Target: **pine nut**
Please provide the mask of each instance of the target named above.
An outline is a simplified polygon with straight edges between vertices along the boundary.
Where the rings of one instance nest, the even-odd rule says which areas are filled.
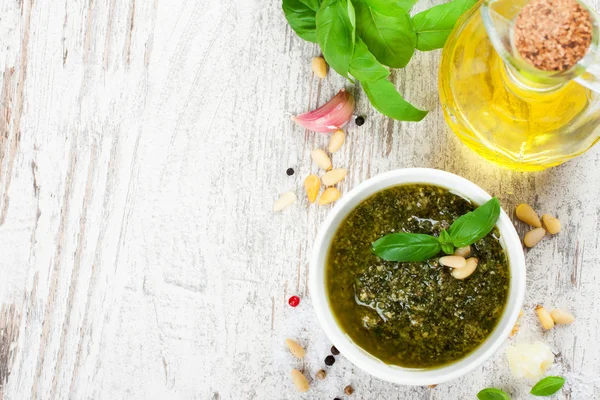
[[[296,369],[292,369],[291,373],[293,381],[296,387],[299,392],[307,392],[309,389],[309,385],[308,381],[304,375],[298,370]]]
[[[290,339],[286,339],[286,344],[290,351],[296,358],[300,359],[304,358],[305,354],[305,350],[298,343],[293,340]]]
[[[330,153],[334,153],[338,151],[342,146],[344,144],[346,135],[344,131],[340,129],[337,129],[332,135],[330,139],[328,149]]]
[[[321,380],[325,379],[327,374],[325,370],[321,369],[322,370],[317,371],[316,375],[315,375],[317,379]]]
[[[290,191],[285,193],[280,196],[280,197],[275,203],[273,207],[273,211],[281,211],[288,207],[296,201],[296,194]]]
[[[556,324],[569,324],[573,323],[575,319],[573,315],[566,311],[558,309],[553,309],[550,313],[551,317]]]
[[[460,269],[466,267],[466,260],[464,257],[456,256],[444,256],[439,259],[440,263],[445,266],[457,269]]]
[[[543,228],[536,228],[526,233],[524,237],[524,245],[530,248],[533,247],[540,242],[545,235],[547,231]]]
[[[544,225],[549,233],[551,234],[555,234],[561,231],[561,224],[559,220],[555,217],[548,214],[543,214],[542,218]]]
[[[333,187],[326,188],[319,198],[318,203],[320,205],[324,205],[329,204],[337,200],[340,196],[340,192],[337,188]]]
[[[539,305],[537,305],[535,309],[536,312],[539,320],[543,328],[543,329],[548,330],[554,327],[554,322],[550,314],[543,306]]]
[[[314,57],[312,60],[312,69],[315,75],[321,79],[326,77],[327,73],[327,64],[325,60],[321,57]]]
[[[520,328],[519,324],[515,324],[513,327],[509,336],[512,337],[517,333],[518,333],[518,332]]]
[[[304,182],[304,186],[307,194],[307,197],[310,203],[314,203],[316,200],[320,189],[321,183],[321,179],[316,175],[312,174],[307,176]]]
[[[454,253],[455,256],[459,256],[464,258],[468,256],[471,252],[471,248],[468,244],[467,246],[459,248],[456,249]]]
[[[535,211],[528,204],[522,203],[524,204],[519,204],[516,208],[516,214],[517,218],[526,223],[536,228],[540,228],[542,226],[539,218]]]
[[[334,169],[330,171],[323,175],[322,180],[323,184],[326,186],[332,186],[338,183],[343,180],[346,176],[347,174],[347,170],[345,169]]]
[[[478,264],[478,259],[474,257],[472,257],[466,260],[466,266],[463,268],[458,269],[454,269],[451,271],[451,275],[456,279],[460,280],[465,279],[471,275],[476,269]]]
[[[311,153],[311,156],[314,162],[322,169],[327,171],[331,170],[332,166],[332,165],[331,161],[328,155],[322,149],[316,148],[318,149],[314,149]]]

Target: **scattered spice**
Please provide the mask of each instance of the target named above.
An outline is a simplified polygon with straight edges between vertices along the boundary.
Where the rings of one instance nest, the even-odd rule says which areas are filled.
[[[332,346],[331,349],[331,353],[334,355],[339,355],[340,353],[338,349],[334,346]]]
[[[295,175],[294,174],[295,172],[293,168],[289,168],[286,170],[286,174],[289,176]]]
[[[309,385],[308,381],[304,375],[300,371],[296,369],[292,369],[291,373],[292,379],[296,387],[299,392],[307,392],[309,389]]]
[[[427,387],[432,389],[438,386],[437,385],[437,384],[432,384],[428,385],[429,386]]]
[[[324,190],[324,191],[319,198],[318,203],[320,205],[326,205],[331,203],[335,201],[341,196],[340,190],[334,187],[328,187],[328,188]]]
[[[541,217],[547,230],[549,234],[557,234],[561,229],[561,224],[559,220],[555,217],[549,214],[545,214]]]
[[[569,324],[573,323],[575,319],[573,315],[566,311],[558,309],[553,309],[550,313],[551,316],[553,320],[556,324]]]
[[[338,151],[342,146],[344,144],[346,135],[344,131],[340,129],[337,129],[332,135],[330,139],[328,149],[330,153],[334,153]]]
[[[295,193],[291,191],[282,194],[279,198],[274,204],[273,209],[273,211],[281,211],[285,209],[291,205],[296,202],[297,198]]]
[[[539,320],[544,330],[548,330],[553,328],[554,326],[554,322],[550,314],[543,306],[539,305],[537,305],[535,309],[536,312]]]
[[[520,326],[517,322],[513,327],[512,331],[511,329],[510,337],[513,337],[517,332],[518,334],[518,332],[520,328]]]
[[[327,73],[327,64],[325,60],[321,57],[314,57],[311,63],[312,69],[315,75],[321,79],[326,77]]]
[[[291,296],[288,301],[288,304],[292,307],[296,307],[298,306],[300,302],[300,298],[297,296]]]
[[[355,120],[355,122],[357,126],[361,126],[363,125],[365,121],[364,117],[360,116],[358,116]]]
[[[536,245],[542,240],[546,233],[546,230],[543,228],[536,228],[526,233],[523,240],[525,245],[526,246],[530,248],[535,246]]]
[[[291,353],[297,358],[300,359],[304,358],[305,354],[305,349],[301,346],[295,341],[291,339],[286,339],[286,344]]]
[[[347,395],[352,395],[354,392],[354,390],[352,386],[349,385],[344,388],[344,393]]]
[[[576,0],[532,0],[522,9],[516,19],[514,34],[515,45],[520,54],[530,63],[537,68],[546,71],[564,71],[574,66],[587,52],[592,40],[592,22],[589,12]]]
[[[325,379],[326,375],[326,371],[322,369],[316,373],[316,378],[320,380],[321,380]]]
[[[320,189],[321,183],[321,179],[316,175],[312,174],[307,176],[304,182],[304,186],[307,194],[307,197],[310,203],[314,203],[316,200]]]
[[[517,218],[535,228],[539,228],[543,226],[542,225],[540,220],[537,214],[530,205],[526,204],[527,203],[522,203],[517,206],[515,210],[515,215],[516,213]]]
[[[325,359],[324,361],[327,366],[332,366],[335,362],[335,357],[331,355],[328,355]]]

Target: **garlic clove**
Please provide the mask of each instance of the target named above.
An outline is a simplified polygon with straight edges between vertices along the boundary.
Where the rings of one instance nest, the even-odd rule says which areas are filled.
[[[318,132],[332,132],[344,126],[352,117],[355,107],[355,100],[353,95],[344,89],[341,89],[335,97],[322,106],[312,111],[296,116],[292,116],[292,120],[307,129]]]

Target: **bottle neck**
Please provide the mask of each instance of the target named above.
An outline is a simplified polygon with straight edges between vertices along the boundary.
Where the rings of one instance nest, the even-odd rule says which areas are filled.
[[[529,79],[521,73],[511,64],[503,60],[502,63],[504,67],[502,73],[504,80],[509,88],[514,92],[520,93],[523,92],[548,93],[559,89],[564,86],[565,82],[540,82]]]

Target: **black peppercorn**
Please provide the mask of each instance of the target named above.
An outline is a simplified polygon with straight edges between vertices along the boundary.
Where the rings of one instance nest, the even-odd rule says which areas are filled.
[[[355,120],[355,122],[357,126],[361,126],[363,125],[365,121],[364,117],[360,116],[358,116]]]
[[[341,400],[341,399],[336,397],[336,398],[333,399],[335,400]]]
[[[327,366],[331,366],[335,363],[335,359],[334,356],[330,355],[325,358],[325,363]]]
[[[331,349],[331,353],[334,355],[339,355],[340,353],[338,349],[334,346],[332,346]]]
[[[286,172],[288,176],[292,176],[295,172],[293,168],[288,168],[286,171]]]

